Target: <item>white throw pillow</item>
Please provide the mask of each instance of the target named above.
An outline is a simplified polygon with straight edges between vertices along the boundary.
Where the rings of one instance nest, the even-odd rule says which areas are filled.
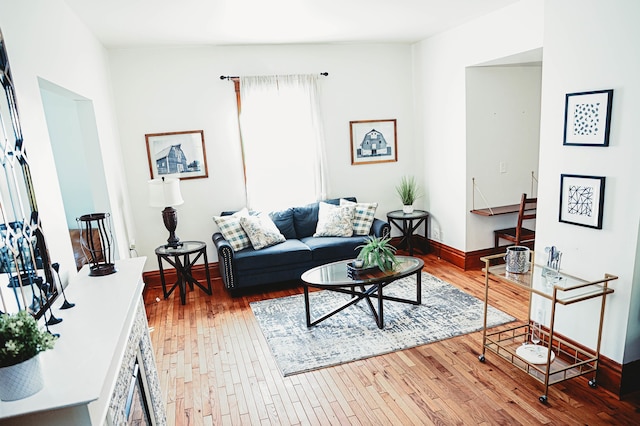
[[[243,208],[243,209],[231,215],[223,216],[214,216],[214,220],[218,226],[223,236],[230,244],[234,251],[238,251],[251,246],[251,242],[248,236],[241,226],[240,221],[240,217],[248,217],[249,215],[247,208]]]
[[[371,227],[375,218],[375,214],[378,204],[376,203],[357,203],[344,199],[340,199],[340,206],[348,206],[350,205],[355,206],[355,210],[353,222],[353,235],[369,235]]]
[[[349,237],[353,235],[353,219],[355,211],[355,206],[338,206],[322,202],[320,202],[319,204],[318,223],[317,221],[316,232],[312,235],[315,237],[325,237],[330,236]]]
[[[246,216],[240,218],[240,224],[248,236],[254,249],[257,250],[286,241],[285,238],[281,233],[271,218],[265,214],[260,214],[256,216]]]

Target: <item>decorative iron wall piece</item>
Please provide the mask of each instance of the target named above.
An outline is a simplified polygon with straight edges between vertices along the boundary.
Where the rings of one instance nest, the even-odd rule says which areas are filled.
[[[28,310],[38,318],[43,314],[57,295],[57,288],[54,282],[44,235],[42,229],[31,178],[28,158],[22,134],[11,72],[4,39],[0,30],[0,80],[4,94],[0,99],[0,311],[11,313],[20,310]]]

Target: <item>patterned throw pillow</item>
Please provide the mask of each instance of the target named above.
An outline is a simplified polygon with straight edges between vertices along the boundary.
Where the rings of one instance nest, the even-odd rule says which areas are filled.
[[[319,206],[318,220],[316,230],[316,232],[312,235],[315,237],[325,237],[330,236],[349,237],[353,235],[353,226],[352,224],[355,211],[355,206],[345,206],[341,207],[326,203],[320,201]]]
[[[240,221],[241,217],[248,217],[250,212],[244,207],[243,209],[231,215],[223,216],[214,216],[214,220],[218,226],[223,236],[230,244],[234,251],[238,251],[251,246],[251,242],[248,236],[241,226]]]
[[[357,203],[344,199],[340,199],[340,206],[348,206],[350,205],[355,206],[355,211],[353,223],[353,235],[369,235],[371,227],[375,218],[375,214],[378,204],[376,203]]]
[[[256,216],[245,216],[240,218],[240,224],[248,236],[254,249],[257,250],[286,241],[285,238],[281,233],[271,218],[265,214],[260,214]]]

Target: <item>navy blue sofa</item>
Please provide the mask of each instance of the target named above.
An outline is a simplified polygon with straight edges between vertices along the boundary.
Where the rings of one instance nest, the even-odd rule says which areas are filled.
[[[337,237],[313,237],[318,220],[319,202],[303,206],[290,208],[270,215],[274,222],[287,241],[255,251],[252,247],[235,252],[220,232],[213,233],[212,239],[217,250],[220,274],[226,288],[232,292],[244,288],[262,286],[295,280],[299,280],[302,273],[313,267],[336,261],[355,258],[357,254],[356,247],[365,242],[367,236]],[[390,224],[376,217],[371,227],[370,235],[381,237],[390,235]],[[327,203],[339,205],[339,199],[324,200]],[[223,216],[235,213],[234,212],[221,212]],[[342,197],[355,202],[355,197]]]

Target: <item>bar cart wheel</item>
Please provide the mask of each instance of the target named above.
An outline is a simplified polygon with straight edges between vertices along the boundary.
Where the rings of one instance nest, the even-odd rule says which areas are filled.
[[[596,388],[598,386],[596,380],[597,379],[591,379],[593,380],[589,380],[588,383],[591,388]]]
[[[539,401],[544,404],[548,403],[547,402],[547,395],[543,395],[539,397]]]
[[[480,362],[484,363],[485,361],[485,356],[484,354],[480,354],[478,358]]]

